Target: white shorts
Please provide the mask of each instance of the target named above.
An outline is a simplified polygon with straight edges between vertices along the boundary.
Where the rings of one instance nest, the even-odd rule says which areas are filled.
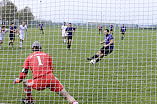
[[[62,37],[65,37],[66,35],[66,33],[62,33]]]
[[[4,36],[0,36],[0,40],[4,41]]]
[[[25,36],[25,34],[21,34],[19,35],[20,39],[24,40]]]
[[[0,35],[0,40],[2,40],[2,37]]]

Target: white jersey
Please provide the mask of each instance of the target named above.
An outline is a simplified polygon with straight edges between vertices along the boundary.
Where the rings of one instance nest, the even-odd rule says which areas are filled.
[[[0,40],[2,40],[3,42],[5,34],[10,31],[8,30],[10,29],[5,29],[5,31],[1,31],[0,34]]]
[[[63,25],[62,24],[61,30],[62,28],[62,33],[65,33],[66,28],[68,27]]]
[[[26,26],[21,25],[19,26],[20,32],[20,34],[25,34],[25,30],[27,30],[27,26],[25,25]]]

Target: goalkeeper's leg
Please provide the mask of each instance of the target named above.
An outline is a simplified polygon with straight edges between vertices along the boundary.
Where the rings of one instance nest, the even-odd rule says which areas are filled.
[[[63,88],[60,92],[56,92],[65,99],[71,104],[80,104],[70,95],[69,95],[67,91]]]
[[[54,78],[54,75],[49,74],[52,75],[47,77],[48,79],[51,78],[50,84],[51,82],[50,86],[46,86],[50,88],[50,90],[55,92],[61,96],[65,99],[71,104],[78,104],[78,103],[73,97],[69,95],[67,91],[65,90],[63,86],[60,82],[55,76]]]
[[[24,80],[23,83],[24,87],[24,91],[26,95],[26,96],[28,99],[28,103],[33,104],[33,100],[31,88],[28,86],[28,80]],[[23,103],[24,103],[24,102],[23,101]]]

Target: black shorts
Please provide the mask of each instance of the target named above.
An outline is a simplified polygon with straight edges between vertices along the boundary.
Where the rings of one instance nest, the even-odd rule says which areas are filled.
[[[39,29],[42,30],[44,29]]]
[[[69,35],[67,36],[68,40],[71,39],[71,41],[73,36],[71,35]]]
[[[121,32],[121,34],[125,35],[125,32]]]
[[[99,29],[99,31],[102,31],[102,29]]]
[[[110,29],[110,31],[113,31],[113,29]]]
[[[15,40],[15,35],[11,36],[10,35],[10,40]]]
[[[112,52],[114,50],[106,48],[103,46],[100,50],[102,54],[104,54],[106,56]]]

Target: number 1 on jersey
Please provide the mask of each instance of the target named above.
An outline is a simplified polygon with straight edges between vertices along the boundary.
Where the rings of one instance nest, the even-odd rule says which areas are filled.
[[[41,59],[40,56],[37,56],[38,61],[39,65],[44,65],[41,63]]]

